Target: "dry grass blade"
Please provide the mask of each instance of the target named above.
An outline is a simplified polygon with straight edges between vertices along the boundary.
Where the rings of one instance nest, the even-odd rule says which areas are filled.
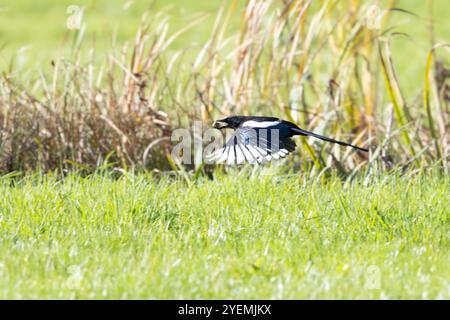
[[[389,44],[386,40],[385,45],[386,51],[388,55],[388,59],[385,59],[382,50],[382,44],[379,45],[379,55],[382,66],[382,69],[387,90],[392,103],[394,108],[394,112],[396,119],[400,126],[405,127],[406,125],[406,121],[403,114],[403,99],[400,92],[398,84],[390,57],[389,50]],[[413,158],[415,158],[415,151],[410,137],[407,131],[405,129],[402,133],[406,145],[410,151]]]
[[[428,120],[429,127],[434,144],[436,152],[438,159],[442,159],[442,153],[439,144],[439,138],[436,133],[431,108],[430,96],[432,76],[432,63],[434,52],[438,49],[444,47],[450,48],[449,44],[442,43],[434,46],[429,52],[427,56],[426,67],[425,71],[424,100],[424,105],[426,109],[426,112]]]

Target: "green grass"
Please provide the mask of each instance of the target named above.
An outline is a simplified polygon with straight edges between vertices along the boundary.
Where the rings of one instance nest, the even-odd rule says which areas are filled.
[[[47,176],[28,176],[16,182],[5,176],[0,181],[0,298],[223,298],[287,298],[449,298],[449,200],[450,178],[432,173],[400,177],[396,175],[358,179],[345,183],[334,177],[317,183],[302,176],[253,176],[244,172],[217,176],[214,181],[201,179],[194,183],[169,179],[157,180],[149,175],[127,175],[115,180],[102,173],[83,178],[75,174],[60,180]],[[366,285],[370,278],[371,267],[379,271],[380,287],[375,289]]]

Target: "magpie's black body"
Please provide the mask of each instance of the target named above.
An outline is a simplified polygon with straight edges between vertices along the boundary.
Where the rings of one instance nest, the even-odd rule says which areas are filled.
[[[218,163],[235,164],[241,164],[245,162],[253,163],[256,161],[260,163],[272,160],[286,157],[288,153],[294,151],[296,146],[294,141],[291,138],[295,136],[311,136],[329,142],[351,147],[360,151],[368,152],[368,150],[345,142],[339,141],[299,128],[296,124],[273,117],[243,116],[233,116],[221,120],[215,121],[212,126],[218,129],[230,128],[236,131],[228,142],[219,150],[209,156],[209,161],[214,161]]]

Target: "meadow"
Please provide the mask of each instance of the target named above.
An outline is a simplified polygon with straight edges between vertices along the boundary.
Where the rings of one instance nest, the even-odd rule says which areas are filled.
[[[449,6],[446,1],[341,1],[333,0],[179,1],[50,1],[4,0],[0,5],[0,299],[199,299],[449,299],[450,134]],[[195,120],[208,127],[213,120],[231,114],[277,115],[317,133],[358,144],[371,150],[367,155],[312,139],[296,139],[298,150],[277,165],[230,167],[180,163],[172,153],[171,132],[178,128],[190,128]],[[80,28],[67,28],[71,4],[84,9]]]
[[[17,182],[7,177],[0,179],[0,225],[2,234],[0,244],[0,298],[75,299],[81,298],[106,299],[334,299],[449,299],[449,262],[448,216],[450,179],[433,172],[410,176],[388,175],[344,182],[335,176],[324,182],[297,176],[263,176],[245,169],[233,175],[220,175],[213,181],[202,179],[190,184],[183,180],[166,177],[156,182],[153,176],[127,174],[118,179],[104,173],[83,178],[78,175],[70,175],[61,180],[54,177],[30,176]]]

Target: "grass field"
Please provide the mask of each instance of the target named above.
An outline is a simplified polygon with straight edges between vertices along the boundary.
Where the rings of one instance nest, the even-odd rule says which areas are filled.
[[[149,175],[126,175],[117,181],[102,174],[82,178],[73,174],[62,181],[46,176],[28,177],[15,182],[5,176],[0,182],[0,226],[2,233],[0,244],[0,298],[215,298],[262,299],[333,298],[449,298],[449,197],[450,179],[433,173],[410,177],[386,176],[344,183],[336,178],[323,182],[315,182],[301,176],[260,176],[242,172],[236,176],[219,176],[213,181],[200,179],[194,184],[164,178],[158,183]]]
[[[372,28],[367,17],[369,1],[245,0],[227,1],[208,1],[4,0],[0,5],[0,299],[118,298],[171,299],[189,298],[222,299],[350,299],[450,299],[450,193],[450,70],[449,63],[450,7],[447,0],[374,0],[382,11],[392,5],[403,10],[384,10],[379,28]],[[232,114],[278,115],[309,130],[370,149],[367,155],[312,139],[295,139],[299,147],[279,167],[259,170],[246,167],[238,169],[184,166],[172,159],[170,133],[198,121],[207,129],[213,120]],[[69,30],[66,26],[70,4],[84,8],[82,30]],[[150,16],[140,20],[146,10]]]

